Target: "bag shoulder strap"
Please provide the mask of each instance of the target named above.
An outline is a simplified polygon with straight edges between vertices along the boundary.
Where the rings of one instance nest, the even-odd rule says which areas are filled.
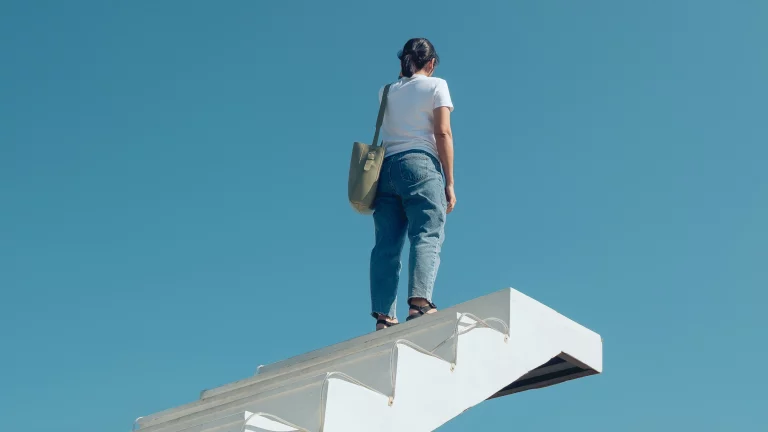
[[[375,132],[374,137],[372,142],[372,146],[380,145],[378,141],[380,133],[380,129],[382,125],[388,98],[388,94],[391,84],[387,84],[384,88],[381,102],[379,110],[377,119]]]

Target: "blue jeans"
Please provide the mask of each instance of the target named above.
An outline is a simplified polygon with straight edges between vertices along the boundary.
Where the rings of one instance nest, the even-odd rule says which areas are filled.
[[[440,261],[439,257],[444,237],[447,203],[445,193],[445,184],[440,162],[426,152],[415,150],[393,155],[385,159],[383,163],[374,206],[375,244],[371,254],[370,279],[372,314],[380,313],[392,318],[396,317],[397,290],[402,266],[400,259],[406,235],[410,242],[409,265],[408,298],[423,298],[431,303],[433,289]]]

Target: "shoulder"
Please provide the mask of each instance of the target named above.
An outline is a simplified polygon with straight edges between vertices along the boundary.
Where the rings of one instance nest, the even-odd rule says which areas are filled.
[[[428,79],[437,85],[447,85],[447,81],[445,79],[437,77],[428,77]]]
[[[427,78],[435,91],[447,90],[448,89],[448,85],[446,80],[441,78],[435,77],[429,77]]]
[[[441,78],[430,77],[434,86],[432,91],[434,100],[433,104],[433,108],[443,107],[447,107],[453,112],[453,105],[448,87],[447,81]]]
[[[389,84],[390,88],[390,91],[397,83],[398,85],[397,81],[396,83],[389,83],[380,87],[378,92],[379,98],[381,98],[383,94],[384,90]]]

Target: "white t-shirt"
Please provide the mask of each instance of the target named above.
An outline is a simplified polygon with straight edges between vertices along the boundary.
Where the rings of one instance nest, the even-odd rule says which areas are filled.
[[[385,157],[406,151],[415,149],[427,151],[438,158],[438,154],[434,132],[434,118],[433,109],[444,106],[453,111],[453,106],[446,81],[442,79],[418,74],[409,78],[405,77],[392,84],[389,90],[387,105],[383,121],[381,133],[385,148]],[[379,102],[383,94],[383,86],[379,93]]]

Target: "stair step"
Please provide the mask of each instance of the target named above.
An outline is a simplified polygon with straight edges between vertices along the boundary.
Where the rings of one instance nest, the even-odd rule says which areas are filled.
[[[270,430],[345,431],[358,430],[364,425],[366,430],[431,430],[483,400],[547,386],[602,371],[602,341],[599,335],[515,290],[506,289],[382,331],[372,333],[259,368],[258,375],[205,391],[197,401],[137,420],[140,432],[238,432],[249,420],[248,430]]]

